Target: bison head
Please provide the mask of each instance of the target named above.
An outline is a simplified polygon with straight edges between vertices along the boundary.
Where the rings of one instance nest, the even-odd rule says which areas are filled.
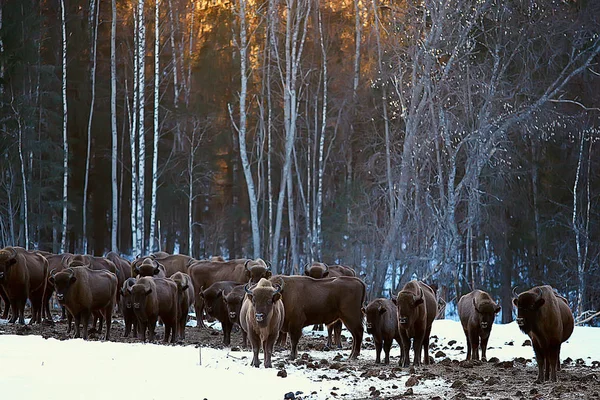
[[[217,317],[212,313],[215,313],[218,308],[219,302],[222,302],[223,292],[223,288],[217,285],[212,285],[204,291],[202,286],[200,290],[200,295],[204,300],[204,306],[207,313],[213,317]]]
[[[244,265],[246,277],[250,283],[255,283],[259,282],[261,278],[269,279],[272,275],[270,268],[270,264],[259,258],[255,260],[247,260]]]
[[[273,311],[273,306],[277,301],[281,300],[281,293],[282,287],[278,285],[272,286],[269,282],[264,279],[261,279],[258,284],[251,290],[249,287],[250,284],[246,284],[244,287],[247,297],[252,303],[254,310],[256,323],[261,327],[267,326]]]
[[[131,287],[131,300],[133,304],[133,308],[136,313],[142,310],[146,302],[147,298],[152,292],[152,288],[144,282],[140,283],[137,283]]]
[[[304,270],[305,275],[316,279],[320,279],[325,278],[329,276],[329,268],[327,264],[318,262],[314,262],[312,265],[306,264]]]
[[[513,290],[513,303],[517,309],[517,316],[516,321],[519,327],[525,334],[529,334],[532,328],[541,307],[545,304],[545,300],[542,295],[542,291],[539,287],[534,289],[527,291],[517,295],[515,290]]]
[[[58,273],[54,273],[54,270],[51,271],[48,280],[55,288],[56,296],[57,299],[60,304],[64,304],[69,290],[73,283],[77,281],[73,267],[70,267]]]
[[[494,321],[496,315],[501,309],[501,307],[492,301],[483,301],[478,303],[474,297],[473,299],[473,306],[475,310],[479,317],[479,321],[481,329],[486,330],[490,329]]]
[[[133,308],[132,289],[136,282],[137,281],[133,278],[128,278],[124,283],[122,288],[121,291],[123,302],[123,304],[124,308],[131,309]]]
[[[415,294],[409,291],[400,291],[397,297],[396,302],[398,310],[398,321],[400,325],[405,327],[412,326],[416,317],[417,311],[417,307],[424,303],[423,294],[423,290],[419,288],[419,295],[415,295]]]
[[[244,293],[235,289],[230,292],[222,297],[223,301],[228,313],[229,318],[231,322],[236,322],[237,318],[239,315],[241,310],[242,304],[244,297]]]
[[[0,283],[4,282],[7,278],[9,270],[13,265],[17,263],[17,253],[15,249],[11,247],[6,247],[0,251]]]
[[[165,277],[165,270],[163,265],[151,258],[145,258],[141,265],[135,267],[136,274],[142,277],[146,277],[147,276],[152,277],[156,276],[157,277]]]
[[[365,308],[363,306],[361,310],[366,317],[366,325],[367,333],[373,334],[378,325],[379,319],[380,321],[381,316],[387,312],[386,308],[382,306],[382,304],[378,301],[373,301]]]

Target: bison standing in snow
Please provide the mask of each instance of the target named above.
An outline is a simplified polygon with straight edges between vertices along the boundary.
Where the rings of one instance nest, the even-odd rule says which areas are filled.
[[[467,353],[466,360],[479,360],[479,348],[481,344],[481,361],[487,361],[486,354],[487,346],[495,316],[501,309],[486,291],[475,290],[461,297],[458,303],[458,314],[466,337],[467,345]]]
[[[367,307],[363,308],[363,312],[366,317],[366,324],[367,332],[373,336],[376,349],[376,363],[381,363],[380,358],[382,347],[385,353],[385,364],[389,364],[389,356],[391,347],[394,340],[400,345],[401,353],[401,358],[403,358],[400,334],[399,331],[396,306],[391,299],[378,298],[370,302]]]

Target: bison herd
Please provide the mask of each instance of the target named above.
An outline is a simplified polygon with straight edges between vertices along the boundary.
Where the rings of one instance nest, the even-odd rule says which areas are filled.
[[[244,347],[248,338],[254,354],[251,365],[259,367],[259,351],[263,348],[265,368],[272,367],[271,357],[276,341],[284,344],[288,335],[291,346],[290,359],[297,357],[299,340],[304,326],[326,324],[328,328],[328,346],[341,344],[340,330],[342,322],[352,336],[351,360],[359,356],[364,328],[372,335],[376,350],[376,363],[381,363],[381,349],[385,352],[384,363],[389,363],[391,345],[394,340],[400,345],[400,366],[410,366],[410,349],[412,344],[414,365],[429,364],[429,342],[431,329],[437,314],[436,294],[431,287],[420,281],[410,281],[391,299],[377,298],[366,304],[366,285],[350,268],[316,263],[305,266],[303,275],[272,275],[270,265],[261,259],[236,259],[227,261],[220,257],[203,260],[197,260],[185,255],[175,255],[159,252],[129,262],[113,252],[101,257],[65,253],[58,255],[36,250],[29,251],[19,247],[6,247],[0,251],[0,295],[4,303],[2,318],[6,319],[10,313],[10,323],[25,324],[24,313],[26,302],[30,301],[32,314],[31,323],[41,323],[43,318],[51,320],[50,303],[53,293],[63,309],[63,317],[68,320],[67,334],[71,329],[71,320],[75,321],[75,337],[87,338],[89,323],[106,325],[104,339],[109,341],[113,312],[119,312],[123,317],[126,337],[132,334],[142,340],[154,341],[156,324],[160,320],[164,326],[164,341],[174,343],[184,338],[189,311],[192,306],[197,316],[197,324],[202,330],[204,312],[221,323],[223,330],[223,344],[230,345],[232,327],[241,326]],[[574,319],[566,299],[546,285],[533,288],[513,296],[518,326],[531,340],[538,366],[538,382],[557,379],[557,372],[560,368],[560,348],[574,330]],[[501,307],[485,291],[475,290],[460,298],[457,309],[467,342],[467,359],[480,360],[486,361],[486,351],[494,320]]]

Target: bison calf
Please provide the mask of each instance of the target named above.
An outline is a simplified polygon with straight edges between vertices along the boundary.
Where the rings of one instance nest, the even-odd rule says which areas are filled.
[[[481,360],[486,361],[486,354],[487,346],[495,316],[502,308],[495,303],[488,293],[480,290],[475,290],[461,297],[458,303],[458,314],[466,337],[467,345],[467,353],[466,360],[479,360],[479,348],[481,344]]]
[[[164,342],[168,342],[171,335],[171,342],[174,343],[177,338],[178,307],[177,290],[177,285],[171,279],[159,278],[141,277],[131,289],[134,311],[137,317],[140,331],[143,340],[146,341],[146,329],[149,334],[149,341],[154,341],[156,324],[159,317],[162,319],[165,327]]]
[[[226,307],[229,319],[232,324],[236,324],[241,326],[240,319],[240,314],[243,301],[245,297],[245,290],[243,285],[239,285],[234,287],[229,293],[224,293],[223,297],[223,301]],[[247,336],[246,332],[242,328],[242,346],[245,347],[247,346]]]
[[[125,327],[124,337],[128,337],[133,327],[133,336],[137,338],[137,317],[133,309],[133,301],[131,293],[132,287],[136,284],[136,279],[132,278],[125,279],[125,281],[121,289],[121,306],[124,319]]]
[[[90,316],[97,311],[106,319],[106,332],[104,339],[109,341],[113,307],[116,302],[118,280],[115,274],[106,270],[92,270],[85,266],[70,267],[49,277],[50,282],[54,285],[57,299],[62,306],[63,304],[75,320],[76,330],[75,338],[80,337],[80,323],[83,323],[83,338],[88,339],[88,325]]]
[[[264,364],[266,369],[272,367],[271,358],[274,345],[278,337],[283,325],[285,313],[284,306],[281,300],[281,287],[278,285],[273,286],[269,281],[263,278],[259,282],[253,289],[248,289],[249,283],[244,286],[247,294],[241,309],[240,321],[243,330],[246,331],[250,340],[254,355],[251,365],[258,368],[260,364],[259,359],[259,353],[262,343],[264,354]]]
[[[224,335],[223,340],[224,345],[229,346],[230,344],[231,333],[233,326],[233,322],[231,322],[226,305],[223,300],[224,295],[229,292],[235,287],[244,284],[232,281],[221,281],[213,284],[205,290],[200,290],[199,294],[204,300],[205,311],[212,317],[217,319],[221,323]]]
[[[424,350],[425,364],[429,364],[429,340],[432,324],[437,312],[437,304],[433,290],[423,282],[417,281],[411,281],[406,284],[397,296],[396,302],[397,306],[399,330],[402,344],[402,353],[403,355],[402,366],[408,367],[410,363],[409,351],[411,343],[413,338],[414,362],[415,367],[421,365],[421,352]]]
[[[531,339],[538,366],[538,376],[536,382],[541,383],[548,380],[557,381],[557,371],[560,367],[560,347],[572,334],[574,327],[574,318],[566,300],[562,297],[557,295],[549,285],[535,287],[515,296],[513,302],[517,309],[517,323],[522,332],[528,335]]]
[[[397,316],[397,309],[392,300],[382,298],[378,298],[370,302],[367,307],[362,309],[363,312],[366,316],[366,323],[367,333],[372,334],[376,349],[376,363],[381,363],[380,358],[382,347],[385,353],[385,364],[389,364],[389,355],[392,344],[395,339],[400,346],[401,352],[401,359],[403,358],[402,349]]]

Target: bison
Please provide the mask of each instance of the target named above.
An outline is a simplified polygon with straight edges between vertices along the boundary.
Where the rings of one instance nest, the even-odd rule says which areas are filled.
[[[255,260],[241,259],[236,259],[228,261],[220,261],[202,260],[193,262],[188,269],[188,273],[192,279],[195,288],[205,287],[207,288],[215,282],[226,281],[247,282],[256,283],[262,278],[269,278],[272,274],[266,262],[259,258]],[[202,316],[204,305],[202,297],[196,292],[195,301],[195,308],[197,323],[199,327],[204,327]]]
[[[365,308],[364,306],[362,310],[366,317],[366,324],[367,332],[373,336],[376,349],[376,363],[381,363],[380,356],[382,347],[385,353],[385,364],[389,364],[389,355],[392,344],[394,340],[400,345],[401,353],[401,362],[403,358],[402,349],[397,316],[397,308],[391,299],[378,298],[370,302]]]
[[[272,368],[271,357],[274,345],[283,326],[285,314],[285,307],[281,300],[281,295],[282,287],[278,285],[274,285],[269,281],[263,278],[252,289],[248,288],[249,283],[244,286],[245,290],[247,294],[242,306],[240,320],[242,329],[246,332],[250,340],[254,355],[251,365],[258,368],[260,364],[259,359],[259,352],[262,344],[264,355],[264,362],[265,368]]]
[[[134,273],[137,278],[144,277],[166,278],[167,277],[165,268],[161,263],[151,258],[145,258],[141,264],[136,265],[132,272]]]
[[[234,287],[231,291],[223,294],[222,298],[227,310],[228,316],[231,323],[241,326],[240,319],[240,313],[243,301],[245,297],[245,290],[243,285],[239,285]],[[242,329],[242,346],[245,347],[247,346],[247,336],[246,332]]]
[[[189,264],[195,260],[187,255],[176,254],[178,255],[168,255],[165,257],[150,256],[148,257],[138,258],[131,263],[132,276],[136,276],[136,269],[139,265],[147,263],[147,259],[153,260],[163,266],[165,273],[165,277],[169,277],[177,272],[187,273]]]
[[[401,340],[403,359],[401,365],[405,367],[409,367],[410,361],[409,353],[411,342],[413,338],[414,362],[415,367],[421,365],[421,357],[422,349],[424,352],[424,360],[425,364],[429,364],[429,339],[432,325],[437,313],[437,304],[433,290],[423,282],[417,281],[409,281],[398,294],[396,299],[399,329]]]
[[[149,341],[154,341],[156,324],[159,316],[163,322],[165,327],[164,342],[169,342],[169,336],[174,344],[178,337],[177,326],[178,328],[178,312],[179,308],[176,283],[170,279],[160,278],[141,277],[131,289],[131,293],[134,312],[137,317],[139,328],[143,341],[146,341],[146,330],[149,334]]]
[[[514,291],[513,303],[517,309],[517,323],[522,332],[528,335],[531,339],[538,366],[538,376],[535,382],[541,383],[550,379],[555,382],[557,381],[557,369],[560,369],[560,347],[572,334],[574,327],[574,318],[566,300],[554,292],[552,287],[548,285],[535,287],[519,294]]]
[[[64,254],[57,255],[53,254],[45,256],[48,261],[48,271],[54,271],[55,274],[61,271],[65,268],[66,263],[64,260],[65,258],[74,256],[70,253],[62,253]],[[51,281],[47,280],[46,289],[44,294],[43,305],[45,317],[51,321],[52,317],[50,311],[50,303],[52,296],[54,292],[54,287]],[[64,305],[60,308],[62,309],[61,318],[63,321],[66,317]]]
[[[227,346],[231,345],[230,344],[231,331],[233,327],[233,324],[230,319],[226,305],[223,300],[223,297],[238,285],[244,285],[242,283],[231,281],[222,281],[220,282],[216,282],[203,291],[202,287],[199,292],[204,301],[206,311],[211,317],[215,318],[221,322],[224,336],[223,343]]]
[[[137,338],[137,325],[138,327],[137,317],[133,309],[133,303],[131,294],[131,290],[133,286],[136,282],[136,278],[128,278],[124,283],[121,289],[121,295],[122,311],[124,319],[125,327],[124,337],[128,337],[133,327],[133,336]]]
[[[180,338],[185,340],[185,329],[187,322],[189,312],[189,308],[194,304],[194,287],[190,277],[187,273],[177,272],[169,278],[176,283],[178,292],[179,312],[179,324],[178,326]]]
[[[80,337],[80,323],[83,323],[83,338],[87,340],[89,319],[93,312],[99,311],[106,321],[106,332],[104,339],[109,341],[112,316],[112,310],[115,304],[118,280],[114,273],[104,270],[92,270],[85,266],[69,267],[62,271],[57,273],[52,272],[49,280],[54,285],[57,298],[60,304],[65,306],[75,320],[76,338]]]
[[[304,268],[304,275],[317,279],[329,277],[350,276],[354,277],[356,274],[354,270],[346,266],[338,265],[328,266],[326,263],[314,262],[311,264],[306,264]],[[326,349],[330,349],[334,341],[336,343],[338,348],[342,349],[341,340],[341,336],[342,324],[339,320],[328,326],[328,338],[326,346]],[[323,324],[317,324],[313,327],[313,331],[323,331]],[[332,332],[335,340],[332,341]]]
[[[458,303],[458,314],[466,337],[467,345],[467,353],[466,360],[479,360],[479,347],[481,344],[481,360],[486,361],[486,354],[487,346],[493,323],[496,315],[501,309],[486,291],[475,290],[461,297]]]
[[[24,315],[24,311],[27,300],[31,300],[32,314],[31,323],[39,323],[42,319],[42,314],[44,294],[48,272],[48,261],[40,254],[28,252],[23,248],[19,247],[6,247],[0,251],[0,284],[6,296],[5,307],[10,306],[12,313],[9,323],[14,323],[18,321],[21,324],[25,324]]]
[[[282,331],[289,334],[291,342],[291,348],[290,359],[296,359],[298,342],[302,334],[302,328],[306,326],[321,323],[329,324],[340,319],[353,336],[351,358],[359,357],[363,334],[363,318],[361,307],[364,302],[366,294],[366,286],[360,279],[353,277],[346,277],[315,279],[304,276],[292,276],[276,275],[269,280],[273,283],[279,283],[283,287],[282,296],[285,309],[285,317]]]

